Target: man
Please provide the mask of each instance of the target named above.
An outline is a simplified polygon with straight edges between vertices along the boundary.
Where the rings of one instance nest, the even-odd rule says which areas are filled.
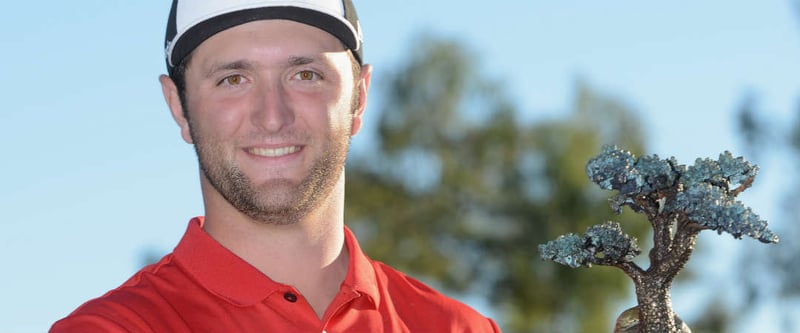
[[[83,305],[50,328],[52,332],[499,332],[495,323],[470,308],[385,265],[367,258],[343,220],[345,160],[350,140],[361,128],[371,76],[371,66],[362,64],[362,43],[360,27],[351,0],[286,1],[252,0],[174,0],[165,37],[169,76],[160,76],[164,97],[185,141],[195,146],[199,161],[205,216],[192,219],[185,235],[173,252],[142,270],[118,288]]]

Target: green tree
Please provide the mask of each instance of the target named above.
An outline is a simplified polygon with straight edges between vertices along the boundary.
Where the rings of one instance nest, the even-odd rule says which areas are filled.
[[[351,156],[347,171],[346,217],[349,225],[358,235],[363,247],[373,258],[386,262],[428,282],[455,293],[485,297],[490,300],[496,317],[506,332],[595,332],[612,330],[613,308],[630,290],[624,275],[613,269],[574,270],[538,260],[537,245],[562,234],[613,219],[634,227],[628,233],[643,240],[648,224],[639,216],[625,210],[621,216],[613,216],[608,206],[608,195],[589,182],[585,172],[586,162],[606,144],[615,144],[638,153],[643,151],[643,139],[636,116],[624,103],[605,97],[579,82],[571,112],[562,119],[527,122],[520,117],[521,113],[503,91],[503,85],[482,75],[472,54],[456,42],[421,37],[414,57],[391,73],[386,85],[377,88],[383,103],[379,106],[376,147],[367,154]]]

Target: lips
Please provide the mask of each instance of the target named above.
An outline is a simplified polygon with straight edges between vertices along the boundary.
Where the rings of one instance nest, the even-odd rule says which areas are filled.
[[[248,148],[246,151],[251,154],[258,156],[265,157],[279,157],[289,155],[297,152],[301,150],[301,146],[286,146],[288,147],[272,148]]]

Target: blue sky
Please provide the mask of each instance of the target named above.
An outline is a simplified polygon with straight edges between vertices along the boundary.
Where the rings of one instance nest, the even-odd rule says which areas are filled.
[[[0,332],[41,332],[81,303],[120,284],[136,270],[146,249],[167,252],[177,243],[191,217],[202,214],[194,151],[182,141],[164,103],[156,77],[165,71],[161,47],[169,1],[80,0],[6,3],[0,29],[4,78],[0,81],[3,109],[0,113],[0,148],[5,156],[0,166],[4,191],[0,192],[0,210],[4,215],[0,237],[0,257],[6,268],[0,276]],[[724,150],[745,153],[735,133],[733,112],[746,91],[759,95],[759,106],[778,118],[789,119],[800,98],[800,23],[789,0],[636,2],[632,1],[490,1],[376,1],[356,0],[366,38],[365,59],[375,66],[374,86],[381,85],[382,77],[414,50],[415,36],[423,32],[460,39],[478,55],[483,72],[501,82],[531,119],[559,117],[569,110],[575,81],[579,78],[604,93],[622,99],[638,111],[648,136],[649,152],[691,163],[696,157],[715,157]],[[761,177],[742,199],[778,228],[777,198],[782,188],[780,173],[789,169],[777,156],[762,160]],[[765,245],[749,239],[738,241],[711,233],[701,236],[703,275],[712,281],[726,274],[733,253]],[[702,303],[694,291],[675,290],[674,300],[679,313],[688,318]],[[369,146],[369,134],[355,138],[356,149]],[[367,112],[377,107],[380,96],[373,95]]]

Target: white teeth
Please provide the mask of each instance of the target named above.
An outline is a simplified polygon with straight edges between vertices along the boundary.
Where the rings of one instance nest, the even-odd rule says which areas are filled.
[[[285,147],[272,149],[268,148],[252,148],[248,149],[249,152],[255,155],[266,157],[278,157],[294,153],[300,150],[300,147],[296,146],[291,146],[289,147]]]

